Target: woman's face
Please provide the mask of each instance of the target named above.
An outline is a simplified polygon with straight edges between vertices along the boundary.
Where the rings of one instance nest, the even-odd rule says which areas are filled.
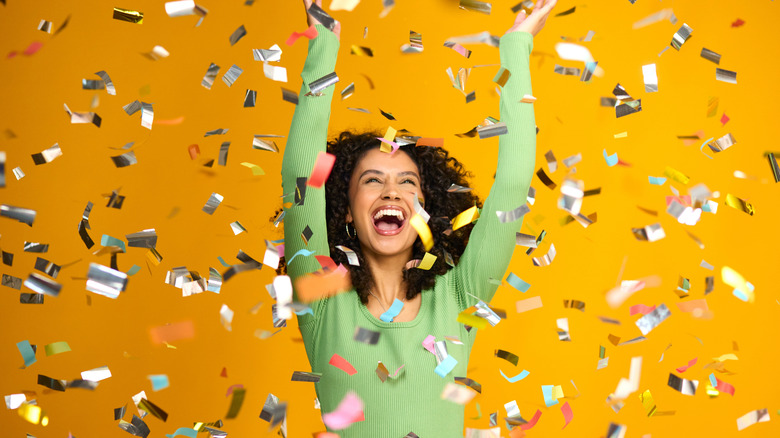
[[[414,212],[414,200],[417,196],[423,203],[420,174],[418,167],[407,154],[401,151],[391,154],[376,148],[368,151],[360,160],[353,171],[349,186],[349,209],[347,213],[347,222],[353,222],[363,251],[385,256],[396,255],[410,251],[417,237],[415,229],[408,223]]]

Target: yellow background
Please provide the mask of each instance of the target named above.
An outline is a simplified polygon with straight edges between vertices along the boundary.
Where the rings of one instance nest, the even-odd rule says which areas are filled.
[[[264,287],[274,278],[271,269],[240,274],[223,285],[222,291],[183,298],[180,290],[163,283],[167,270],[181,265],[207,276],[210,265],[224,272],[216,257],[234,264],[238,249],[262,259],[265,239],[282,238],[268,219],[281,204],[280,154],[251,149],[252,134],[287,134],[294,106],[281,100],[280,85],[298,91],[307,42],[284,45],[289,33],[306,29],[301,1],[256,1],[254,5],[202,0],[209,13],[200,28],[195,17],[168,18],[162,1],[10,1],[0,8],[0,94],[3,98],[0,149],[8,153],[2,203],[37,210],[34,227],[0,218],[1,249],[15,254],[13,267],[2,265],[2,273],[27,279],[37,255],[21,251],[26,240],[51,244],[44,258],[62,265],[60,297],[46,297],[44,305],[20,305],[17,291],[3,287],[0,384],[2,395],[32,390],[51,420],[47,428],[27,423],[12,410],[0,409],[0,420],[6,436],[127,436],[113,419],[113,409],[128,404],[127,421],[135,411],[130,397],[141,391],[170,415],[166,423],[146,417],[153,436],[224,417],[231,400],[224,395],[231,384],[243,384],[248,393],[240,415],[222,428],[234,437],[264,435],[268,424],[257,418],[269,391],[288,403],[289,435],[298,438],[323,429],[312,384],[289,382],[293,370],[310,370],[295,322],[271,339],[257,339],[255,329],[272,330],[271,301]],[[550,267],[535,267],[519,247],[509,269],[533,285],[525,295],[504,284],[492,304],[508,311],[508,319],[481,334],[471,356],[469,376],[483,385],[483,393],[466,407],[466,418],[476,416],[476,401],[484,416],[465,425],[486,428],[490,411],[504,416],[503,404],[516,399],[525,419],[541,408],[543,415],[530,436],[604,436],[610,422],[628,425],[628,436],[775,436],[780,432],[778,354],[778,190],[763,152],[777,148],[777,2],[615,0],[587,2],[559,1],[557,13],[576,5],[575,14],[551,18],[536,40],[531,62],[538,133],[537,169],[545,164],[544,153],[552,148],[560,164],[552,179],[560,184],[566,173],[560,159],[582,152],[575,176],[602,193],[585,199],[583,213],[598,212],[598,222],[585,230],[575,222],[561,227],[557,196],[533,177],[538,199],[524,223],[524,232],[548,231],[539,255],[553,242],[559,254]],[[469,60],[442,45],[449,37],[488,30],[500,36],[512,23],[511,2],[495,1],[491,16],[458,9],[458,1],[400,1],[387,17],[380,19],[381,1],[364,0],[353,12],[333,12],[343,23],[337,91],[354,81],[356,93],[344,102],[334,97],[331,134],[346,128],[405,128],[418,135],[445,138],[445,145],[476,174],[473,186],[484,197],[495,168],[497,140],[459,139],[452,134],[468,131],[488,115],[498,117],[498,98],[491,80],[498,67],[473,68],[466,87],[478,93],[472,104],[450,85],[444,69],[499,63],[497,48],[468,44],[473,53]],[[148,267],[145,249],[131,248],[119,257],[119,269],[142,266],[120,298],[111,300],[84,290],[89,262],[109,265],[109,256],[94,256],[81,241],[76,228],[87,201],[94,202],[90,234],[98,245],[103,234],[119,237],[153,227],[157,231],[162,264]],[[670,186],[650,186],[647,176],[661,176],[668,165],[720,193],[718,214],[704,214],[696,227],[683,226],[663,211]],[[591,29],[596,35],[586,45],[605,72],[590,83],[552,73],[555,64],[582,68],[582,63],[558,60],[554,46],[564,36],[581,38]],[[650,388],[660,411],[675,411],[674,415],[647,418],[635,392],[617,415],[604,403],[635,356],[643,356],[640,392]],[[615,347],[606,340],[609,333],[628,339],[640,335],[628,313],[631,304],[667,304],[673,315],[638,344]],[[702,298],[707,275],[715,275],[715,289],[707,298],[714,318],[701,321],[677,310],[675,290],[679,275],[691,279],[691,299]],[[37,373],[69,381],[97,366],[109,366],[113,376],[93,391],[74,389],[59,394],[36,384]],[[623,280],[659,274],[663,285],[639,292],[618,309],[607,308],[603,294],[616,284],[624,260]],[[281,45],[290,82],[283,85],[265,78],[250,49]],[[151,344],[149,328],[187,320],[195,322],[196,338],[174,343],[176,350]],[[675,137],[700,131],[708,138],[732,133],[738,144],[710,159]],[[738,355],[718,377],[736,386],[736,394],[709,399],[705,391],[711,358],[728,353]],[[613,109],[598,104],[618,83],[642,103],[643,111],[616,120]],[[739,302],[719,277],[723,265],[733,267],[757,287],[755,304]],[[696,396],[685,396],[666,386],[667,374],[696,356],[699,364],[679,376],[700,381]],[[540,385],[562,385],[575,417],[566,430],[559,405],[545,409]],[[153,103],[156,122],[184,117],[181,124],[140,127],[140,113],[129,118],[121,108],[135,99]],[[62,104],[87,112],[95,95],[103,126],[71,125]],[[113,78],[118,95],[80,89],[80,80],[104,69]],[[721,68],[737,71],[738,85],[715,81],[715,65],[699,56],[702,46],[722,54]],[[737,433],[735,420],[749,411],[768,407],[772,420]],[[630,229],[661,222],[667,238],[653,243],[635,241]],[[634,31],[631,23],[664,8],[673,8],[678,24],[663,21]],[[117,170],[109,157],[131,140],[139,163]],[[672,49],[658,56],[684,21],[695,30],[680,52]],[[39,347],[38,362],[25,369],[15,343],[26,339]],[[644,92],[641,65],[657,63],[660,92]],[[143,25],[112,20],[114,6],[145,12]],[[399,52],[412,30],[422,33],[425,52],[410,56]],[[59,142],[64,156],[36,167],[30,156]],[[755,204],[753,217],[722,204],[727,192]],[[514,301],[540,295],[545,307],[517,315]],[[222,141],[232,141],[227,166],[202,167],[207,159],[216,159]],[[39,20],[51,20],[58,28],[69,15],[70,25],[55,37],[36,30]],[[223,68],[210,91],[199,84],[211,61]],[[223,303],[236,311],[231,333],[221,326],[218,312]],[[66,340],[73,351],[45,358],[43,345]],[[555,319],[569,317],[571,343],[557,340]],[[213,217],[200,211],[213,191],[225,198]],[[121,210],[107,208],[105,194],[120,188],[126,199]],[[245,70],[230,89],[220,79],[233,63]],[[153,393],[149,374],[168,374],[171,387]],[[22,51],[34,40],[44,44],[35,55],[4,58],[9,51]],[[521,356],[517,368],[492,355],[497,347]],[[601,153],[605,148],[633,166],[607,167]],[[172,53],[168,59],[153,61],[143,56],[158,44]],[[258,90],[257,108],[242,108],[245,89]],[[249,34],[231,48],[228,36],[243,23]],[[374,58],[349,55],[351,44],[373,48]],[[510,385],[497,370],[513,375],[526,368],[531,375]],[[562,307],[564,298],[586,301],[585,312]],[[597,371],[599,345],[605,345],[610,366]],[[241,161],[259,164],[267,174],[254,178]],[[717,116],[706,118],[709,97],[719,97]],[[249,231],[234,237],[228,224],[238,219]],[[190,161],[186,147],[198,143],[202,156]],[[204,138],[205,131],[229,127],[228,135]],[[620,319],[620,327],[599,322],[598,315]],[[27,176],[18,182],[10,171],[19,165]],[[702,251],[686,233],[688,229],[706,244]],[[348,111],[347,106],[368,108],[371,115]],[[391,123],[379,114],[380,107],[398,119]],[[660,212],[656,218],[638,210],[637,205]],[[714,273],[699,266],[702,258],[716,267]],[[724,128],[719,121],[724,111],[731,119]],[[735,169],[754,178],[734,178]],[[256,316],[249,309],[263,302]],[[738,17],[746,24],[731,28]]]

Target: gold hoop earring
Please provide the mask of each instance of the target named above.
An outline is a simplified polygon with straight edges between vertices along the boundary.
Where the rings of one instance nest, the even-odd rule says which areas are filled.
[[[346,223],[345,226],[347,236],[351,239],[355,239],[357,235],[356,229],[352,228],[355,230],[353,234],[355,235],[351,235],[350,233],[349,228],[350,223]]]

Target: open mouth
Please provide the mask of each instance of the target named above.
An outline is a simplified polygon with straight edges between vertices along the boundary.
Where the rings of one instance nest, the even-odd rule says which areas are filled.
[[[406,218],[404,212],[400,208],[384,207],[377,210],[372,218],[375,230],[382,235],[394,235],[400,233],[406,222]]]

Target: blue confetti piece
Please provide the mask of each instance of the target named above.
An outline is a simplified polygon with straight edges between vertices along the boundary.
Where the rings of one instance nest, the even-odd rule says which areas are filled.
[[[513,377],[509,377],[501,370],[499,370],[501,374],[505,379],[511,383],[515,383],[516,382],[522,380],[528,376],[531,373],[526,370],[524,370],[520,373]]]
[[[16,344],[18,349],[20,352],[24,360],[25,368],[31,365],[37,361],[35,356],[35,352],[27,339]]]
[[[450,355],[445,358],[434,370],[436,374],[443,378],[452,371],[458,362],[454,357]]]
[[[668,179],[665,177],[658,177],[648,176],[649,182],[650,184],[662,186],[666,181]]]
[[[714,374],[715,373],[711,373],[709,377],[710,382],[712,387],[717,387],[717,380]]]
[[[224,267],[229,268],[233,266],[229,264],[228,264],[223,260],[221,256],[217,256],[218,260]]]
[[[546,406],[549,407],[558,404],[558,400],[553,398],[552,393],[554,385],[542,385],[542,389],[545,402]]]
[[[183,428],[178,428],[174,434],[166,434],[167,438],[172,438],[178,436],[185,436],[191,438],[195,438],[197,435],[197,431],[194,429],[189,428],[185,428],[181,427]]]
[[[313,312],[311,308],[309,307],[307,307],[307,308],[301,311],[294,311],[295,314],[301,316],[306,314],[310,314],[313,315]]]
[[[140,271],[141,267],[137,265],[134,265],[128,270],[127,275],[130,276],[134,275]]]
[[[284,239],[281,239],[277,240],[271,240],[270,242],[274,244],[274,245],[278,245],[284,243]]]
[[[508,283],[516,289],[524,293],[528,291],[531,286],[530,284],[524,281],[514,274],[510,272],[506,280]]]
[[[288,260],[287,259],[287,264],[290,264],[297,256],[301,255],[305,257],[314,254],[314,251],[310,251],[305,249],[302,249],[297,252]]]
[[[746,293],[735,288],[733,291],[733,295],[744,302],[748,302],[749,300],[748,296]],[[749,290],[749,292],[753,292],[754,291],[754,287],[750,282],[746,282],[746,284]]]
[[[151,380],[153,391],[161,390],[167,388],[169,384],[168,376],[164,374],[158,375],[148,375],[147,377]]]
[[[618,162],[618,157],[617,153],[611,154],[613,155],[608,156],[607,153],[606,149],[603,150],[603,155],[606,162],[609,167],[611,167],[617,164]]]
[[[380,316],[380,320],[386,322],[392,322],[395,317],[400,313],[403,307],[403,302],[396,298],[390,308]]]
[[[711,141],[715,138],[713,137],[704,141],[700,148],[700,152],[706,156],[711,159],[713,159],[713,157],[704,152],[703,148]]]
[[[121,248],[122,252],[126,252],[126,247],[124,241],[108,235],[104,234],[101,239],[101,245],[105,247],[106,246],[116,246]]]

